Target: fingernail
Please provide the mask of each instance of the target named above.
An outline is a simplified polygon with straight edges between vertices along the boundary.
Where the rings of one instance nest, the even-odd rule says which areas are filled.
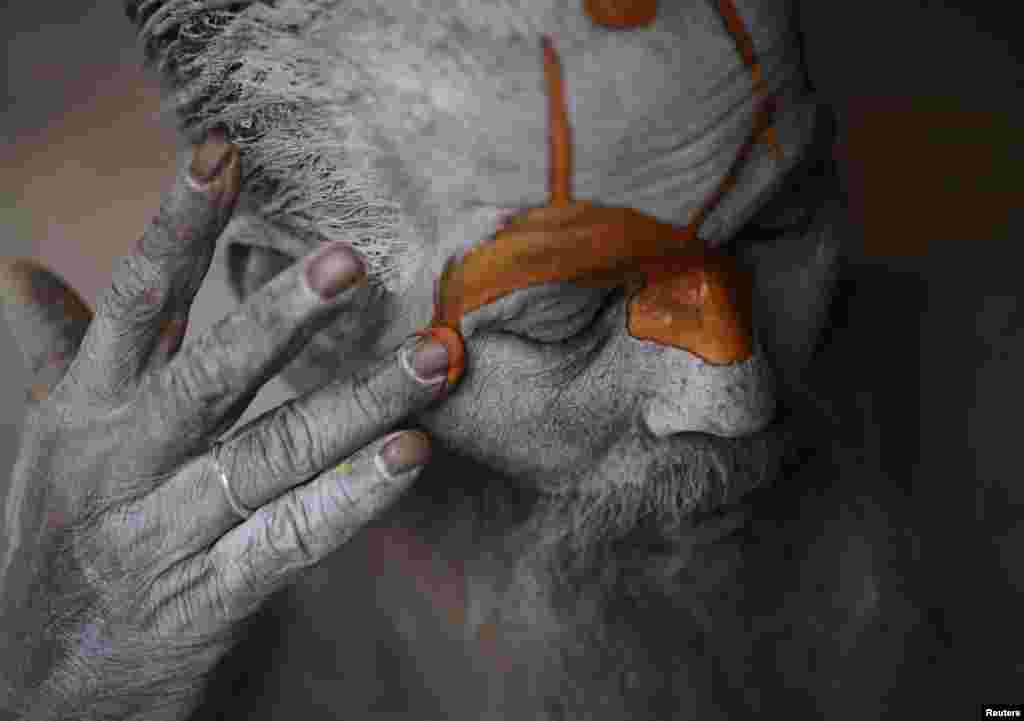
[[[226,133],[220,129],[213,129],[208,134],[204,142],[194,149],[192,161],[190,168],[190,176],[197,185],[206,186],[221,174],[227,165],[234,149],[232,145],[227,139]]]
[[[424,338],[418,342],[411,352],[411,368],[407,367],[420,383],[431,385],[444,381],[447,377],[449,366],[449,360],[447,348],[439,341],[428,338]]]
[[[319,251],[310,261],[306,269],[308,285],[324,300],[331,300],[343,290],[352,286],[365,275],[365,270],[362,262],[348,244],[342,241],[336,241]]]
[[[426,464],[430,458],[430,446],[428,438],[423,433],[415,431],[396,433],[387,441],[377,457],[379,463],[383,465],[383,471],[388,475],[394,477],[411,471]]]

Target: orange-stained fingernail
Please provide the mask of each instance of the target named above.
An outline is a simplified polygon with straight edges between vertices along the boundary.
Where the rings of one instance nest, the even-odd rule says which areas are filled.
[[[444,346],[446,350],[448,365],[445,390],[450,390],[459,380],[465,371],[465,348],[463,339],[457,331],[447,326],[433,326],[425,330],[417,331],[415,335],[424,338],[428,338],[438,342]]]

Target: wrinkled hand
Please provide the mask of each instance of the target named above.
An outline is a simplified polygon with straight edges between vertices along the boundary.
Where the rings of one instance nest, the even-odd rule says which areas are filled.
[[[216,242],[233,211],[241,180],[238,151],[216,132],[194,154],[190,173],[183,172],[133,254],[121,261],[94,314],[59,278],[29,261],[6,261],[1,265],[6,315],[35,376],[20,453],[11,481],[0,543],[0,708],[24,713],[26,718],[185,718],[195,705],[209,673],[237,639],[242,623],[268,596],[335,549],[411,484],[430,452],[426,436],[413,432],[379,438],[402,418],[444,395],[446,383],[419,379],[445,377],[445,358],[404,348],[358,378],[334,381],[267,412],[218,444],[218,435],[235,424],[262,386],[285,366],[317,331],[358,305],[354,299],[367,288],[362,263],[343,243],[332,244],[282,272],[238,310],[181,349],[189,308],[212,260]],[[250,517],[235,512],[221,483],[226,478]],[[338,293],[323,299],[314,287]]]

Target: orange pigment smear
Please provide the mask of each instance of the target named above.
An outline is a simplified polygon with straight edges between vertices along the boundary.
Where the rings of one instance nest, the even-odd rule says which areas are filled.
[[[736,8],[734,0],[719,0],[719,9],[728,30],[735,41],[744,63],[751,71],[755,95],[764,98],[766,94],[761,65],[757,57],[755,46],[752,38]],[[767,142],[772,149],[777,160],[782,160],[782,150],[777,138],[775,128],[770,126],[770,122],[755,128],[755,137],[760,141]],[[763,106],[759,111],[759,116],[770,115],[773,108],[769,108],[766,114]]]
[[[645,26],[653,22],[657,14],[658,0],[585,0],[585,11],[592,21],[602,26],[617,29],[628,29]]]
[[[549,150],[551,161],[549,185],[549,205],[553,207],[566,207],[572,202],[571,183],[572,154],[571,129],[567,114],[564,90],[564,83],[560,59],[549,37],[543,36],[542,41],[544,70],[549,96]]]
[[[770,121],[774,108],[771,102],[760,103],[752,133],[723,182],[685,228],[678,228],[630,208],[605,207],[571,199],[572,144],[559,58],[549,38],[543,38],[545,76],[549,92],[549,131],[551,164],[548,205],[517,216],[490,241],[471,250],[460,263],[450,258],[438,283],[432,326],[415,334],[440,340],[450,352],[449,388],[459,379],[465,368],[465,348],[458,326],[462,316],[515,290],[551,281],[572,281],[588,287],[611,288],[624,286],[628,296],[628,330],[633,337],[689,350],[710,363],[732,363],[752,355],[752,298],[750,277],[725,253],[706,251],[696,231],[734,184],[739,170],[758,141],[769,141],[782,158]],[[592,20],[607,27],[636,27],[653,21],[658,2],[619,0],[586,0],[586,9]],[[752,42],[731,0],[720,0],[719,6],[746,65],[752,69],[756,94],[764,90]],[[511,670],[512,656],[505,653],[493,625],[483,624],[477,634],[482,649],[505,671]],[[439,609],[446,609],[453,624],[462,626],[466,619],[465,598],[457,593],[452,599],[433,593],[430,598]],[[461,569],[454,569],[458,588],[464,580]]]
[[[447,387],[452,388],[465,370],[465,354],[464,343],[459,332],[451,327],[434,325],[432,327],[416,332],[415,335],[422,338],[428,337],[441,343],[447,349],[449,368],[447,378]]]
[[[549,95],[549,134],[550,146],[549,205],[517,215],[491,241],[472,248],[459,263],[449,259],[438,283],[432,327],[419,335],[432,335],[448,345],[452,356],[459,358],[459,367],[448,375],[452,384],[463,371],[464,351],[459,329],[462,316],[519,289],[550,282],[570,281],[586,287],[608,288],[625,287],[628,299],[628,329],[632,337],[686,350],[713,364],[727,364],[747,359],[753,355],[752,281],[728,253],[707,250],[697,234],[700,226],[736,182],[740,169],[759,140],[769,139],[780,153],[771,126],[774,103],[759,101],[753,131],[723,181],[685,227],[674,226],[631,208],[601,206],[571,198],[572,144],[559,56],[549,37],[542,38],[545,77]],[[746,65],[752,69],[756,93],[764,92],[753,42],[731,0],[720,0],[721,13]]]

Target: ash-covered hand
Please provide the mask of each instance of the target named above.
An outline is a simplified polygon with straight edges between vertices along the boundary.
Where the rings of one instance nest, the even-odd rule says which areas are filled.
[[[429,456],[429,440],[418,431],[384,436],[400,420],[446,394],[449,383],[443,345],[406,343],[395,355],[355,378],[334,381],[267,412],[219,443],[218,436],[235,424],[262,386],[292,360],[315,333],[345,313],[356,313],[366,268],[345,243],[331,243],[275,277],[237,311],[182,348],[188,313],[237,199],[241,176],[238,150],[215,131],[195,152],[133,253],[121,261],[94,314],[58,277],[30,261],[4,261],[0,266],[7,318],[35,377],[19,455],[10,484],[0,542],[0,709],[31,719],[185,719],[198,702],[207,676],[237,639],[243,623],[269,595],[333,551],[408,488]]]

